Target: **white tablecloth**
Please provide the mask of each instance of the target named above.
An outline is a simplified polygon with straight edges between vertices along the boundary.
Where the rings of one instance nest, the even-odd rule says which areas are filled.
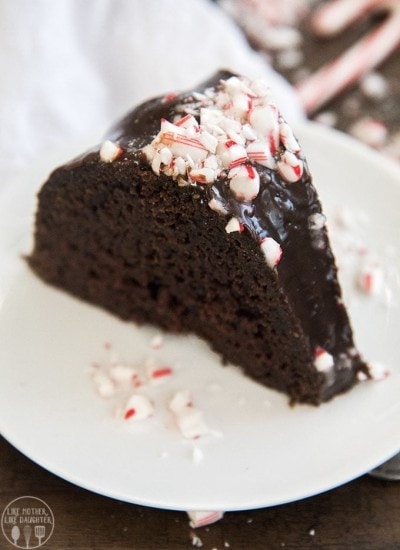
[[[296,98],[288,84],[270,68],[264,59],[251,50],[242,34],[224,12],[209,0],[3,0],[0,4],[0,61],[1,75],[0,100],[0,191],[12,175],[28,168],[31,162],[71,140],[98,142],[111,123],[141,100],[168,91],[188,88],[197,84],[220,68],[229,68],[252,77],[263,76],[269,81],[284,114],[291,122],[303,115]]]

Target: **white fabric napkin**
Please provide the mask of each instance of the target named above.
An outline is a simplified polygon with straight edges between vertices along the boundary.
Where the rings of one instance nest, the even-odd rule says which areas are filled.
[[[28,168],[35,158],[46,156],[47,152],[73,140],[91,145],[98,142],[112,123],[140,101],[165,92],[190,88],[208,77],[218,68],[227,68],[252,77],[266,77],[284,114],[291,123],[303,115],[294,93],[287,83],[269,67],[266,61],[252,50],[236,26],[220,8],[209,0],[99,0],[3,0],[0,4],[0,66],[1,70],[0,107],[0,191],[13,174]]]

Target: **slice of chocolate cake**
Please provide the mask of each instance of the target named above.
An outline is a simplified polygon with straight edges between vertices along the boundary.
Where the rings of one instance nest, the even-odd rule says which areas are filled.
[[[35,245],[29,263],[41,278],[126,320],[155,324],[169,331],[198,334],[227,361],[240,366],[246,374],[262,384],[286,393],[292,402],[317,404],[351,388],[357,381],[360,371],[368,376],[368,370],[354,347],[350,325],[343,302],[319,200],[298,142],[276,108],[264,83],[221,72],[192,92],[156,98],[136,108],[111,130],[107,140],[98,148],[54,171],[40,191],[36,222]]]

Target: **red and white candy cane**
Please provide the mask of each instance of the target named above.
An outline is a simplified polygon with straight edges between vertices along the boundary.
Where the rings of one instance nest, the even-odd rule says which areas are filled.
[[[376,67],[400,46],[400,0],[333,0],[316,11],[312,21],[315,32],[324,36],[330,36],[339,32],[363,15],[379,11],[385,11],[389,14],[382,23],[335,60],[326,65],[297,85],[297,90],[305,108],[309,114],[314,112],[345,89],[356,82],[369,71]]]

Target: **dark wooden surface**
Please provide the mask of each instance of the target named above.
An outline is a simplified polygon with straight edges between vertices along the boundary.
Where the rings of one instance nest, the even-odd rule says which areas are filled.
[[[48,549],[109,550],[181,550],[195,548],[193,536],[200,538],[203,550],[264,550],[275,549],[378,550],[400,550],[400,482],[388,482],[365,476],[336,489],[311,498],[281,506],[250,511],[226,513],[223,519],[216,524],[194,530],[190,526],[186,513],[152,509],[125,503],[94,494],[79,488],[55,476],[33,463],[17,451],[5,439],[0,439],[0,513],[13,499],[26,495],[34,496],[45,501],[53,511],[55,522],[55,529],[51,538],[42,548]],[[8,543],[0,531],[0,549],[13,549],[12,545]]]

